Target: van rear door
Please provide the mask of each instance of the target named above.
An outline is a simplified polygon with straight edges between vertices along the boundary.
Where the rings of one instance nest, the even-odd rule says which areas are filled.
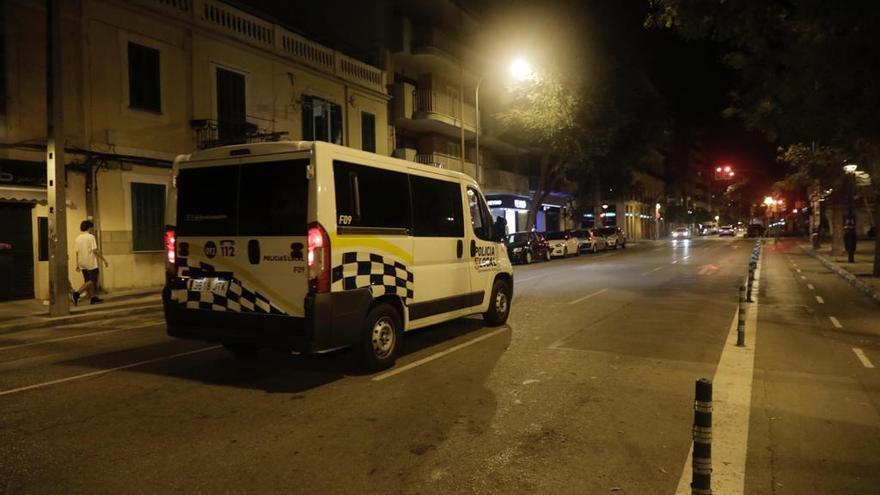
[[[177,176],[177,233],[176,289],[172,291],[172,299],[190,309],[299,316],[305,316],[304,301],[308,288],[306,261],[308,206],[311,182],[307,177],[308,155],[296,154],[222,161],[182,164]]]

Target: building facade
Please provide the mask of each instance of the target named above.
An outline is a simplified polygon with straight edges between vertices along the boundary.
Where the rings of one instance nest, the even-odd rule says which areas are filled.
[[[104,289],[119,290],[160,286],[164,280],[162,233],[171,162],[177,155],[219,144],[281,138],[330,141],[387,155],[391,153],[386,72],[307,39],[289,29],[216,0],[62,0],[64,112],[69,279],[79,286],[72,245],[81,221],[90,218],[97,225],[99,245],[111,266],[102,272]],[[46,118],[46,26],[44,2],[7,0],[0,2],[0,63],[0,279],[14,281],[0,292],[0,299],[48,298],[45,168]]]

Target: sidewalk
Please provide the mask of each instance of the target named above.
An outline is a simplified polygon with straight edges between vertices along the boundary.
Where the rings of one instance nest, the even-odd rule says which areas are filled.
[[[838,274],[852,285],[880,303],[880,278],[872,277],[875,241],[871,239],[859,239],[854,263],[849,263],[846,254],[832,257],[830,253],[830,244],[825,242],[819,250],[814,250],[810,244],[802,242],[798,245],[802,251],[815,257],[828,268]]]
[[[82,299],[77,307],[70,303],[70,316],[50,317],[48,304],[41,300],[33,299],[5,302],[0,303],[0,333],[23,329],[85,321],[109,317],[114,317],[158,311],[161,309],[161,286],[127,291],[118,291],[108,294],[101,294],[102,302],[94,305]]]

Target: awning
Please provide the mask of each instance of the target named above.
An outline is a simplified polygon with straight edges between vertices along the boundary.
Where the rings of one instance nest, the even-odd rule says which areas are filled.
[[[13,202],[25,202],[47,204],[47,195],[46,188],[25,186],[8,186],[0,185],[0,201]]]

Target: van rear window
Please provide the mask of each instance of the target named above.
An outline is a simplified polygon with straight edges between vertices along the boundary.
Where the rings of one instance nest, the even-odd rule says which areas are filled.
[[[307,228],[308,180],[306,174],[307,159],[274,162],[252,163],[180,170],[177,180],[178,195],[177,224],[178,235],[201,236],[262,236],[305,235]]]
[[[202,236],[235,236],[237,223],[238,166],[220,166],[216,167],[186,169],[180,170],[177,179],[178,198],[177,211],[177,227],[178,235]]]

